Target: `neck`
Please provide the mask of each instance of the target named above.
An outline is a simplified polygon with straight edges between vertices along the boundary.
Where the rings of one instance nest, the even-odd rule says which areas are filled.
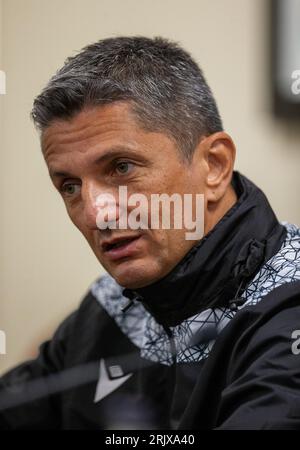
[[[207,211],[205,219],[204,234],[205,235],[215,227],[216,225],[222,218],[233,206],[237,201],[238,197],[231,183],[224,196],[220,200],[219,202],[209,203],[207,206]]]

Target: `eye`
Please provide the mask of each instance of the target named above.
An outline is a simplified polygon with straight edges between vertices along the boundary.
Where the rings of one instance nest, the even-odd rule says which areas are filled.
[[[129,173],[132,168],[133,168],[133,164],[129,162],[124,161],[116,164],[116,168],[115,166],[117,172],[122,175]]]
[[[61,192],[67,196],[72,196],[77,193],[78,193],[78,189],[80,189],[80,185],[73,183],[64,183],[61,188]],[[77,191],[76,189],[77,187]]]

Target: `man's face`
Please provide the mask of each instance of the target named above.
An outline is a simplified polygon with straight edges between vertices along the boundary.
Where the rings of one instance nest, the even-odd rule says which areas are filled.
[[[115,229],[99,230],[96,220],[99,209],[95,200],[101,194],[112,194],[118,203],[119,186],[127,186],[128,197],[134,193],[144,194],[150,202],[150,194],[190,194],[203,193],[204,165],[199,158],[190,164],[182,160],[174,141],[162,133],[146,131],[138,125],[127,103],[121,102],[99,107],[89,108],[80,112],[69,121],[62,120],[54,122],[44,131],[42,138],[42,148],[49,172],[55,186],[62,195],[70,218],[86,238],[100,263],[116,280],[120,285],[133,289],[148,285],[166,275],[183,257],[196,242],[185,239],[186,229]]]

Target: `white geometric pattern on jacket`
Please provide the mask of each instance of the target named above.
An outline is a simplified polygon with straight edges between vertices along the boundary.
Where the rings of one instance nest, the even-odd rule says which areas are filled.
[[[141,356],[146,359],[168,365],[173,363],[169,339],[164,329],[144,307],[141,302],[135,302],[125,313],[121,310],[128,302],[127,298],[122,295],[122,289],[110,275],[104,275],[94,282],[91,287],[91,291],[104,309],[115,321],[122,331],[141,351]],[[208,356],[215,342],[217,336],[237,312],[225,307],[208,309],[185,320],[180,324],[174,327],[169,327],[172,331],[176,348],[176,362],[192,362],[199,361]],[[300,279],[300,229],[295,225],[285,222],[281,222],[287,228],[287,235],[278,253],[265,263],[242,294],[246,301],[239,309],[248,306],[255,305],[265,296],[274,289],[283,284],[292,282]]]

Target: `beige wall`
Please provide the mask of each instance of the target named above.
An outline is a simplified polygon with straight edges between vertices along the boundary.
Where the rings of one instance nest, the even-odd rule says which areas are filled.
[[[280,219],[300,223],[299,189],[300,135],[296,128],[276,121],[269,112],[269,94],[267,32],[267,0],[17,0],[0,0],[3,7],[0,49],[2,53],[2,68],[7,72],[7,95],[0,98],[3,114],[1,122],[1,222],[0,329],[5,330],[7,337],[7,356],[0,356],[1,371],[35,353],[38,342],[48,336],[67,313],[77,305],[88,286],[102,270],[77,230],[68,221],[62,203],[51,186],[40,152],[38,138],[29,119],[29,114],[34,97],[65,58],[88,43],[108,36],[141,34],[150,36],[161,35],[177,40],[191,52],[203,68],[217,99],[227,131],[232,134],[238,147],[237,168],[250,177],[264,189]]]

